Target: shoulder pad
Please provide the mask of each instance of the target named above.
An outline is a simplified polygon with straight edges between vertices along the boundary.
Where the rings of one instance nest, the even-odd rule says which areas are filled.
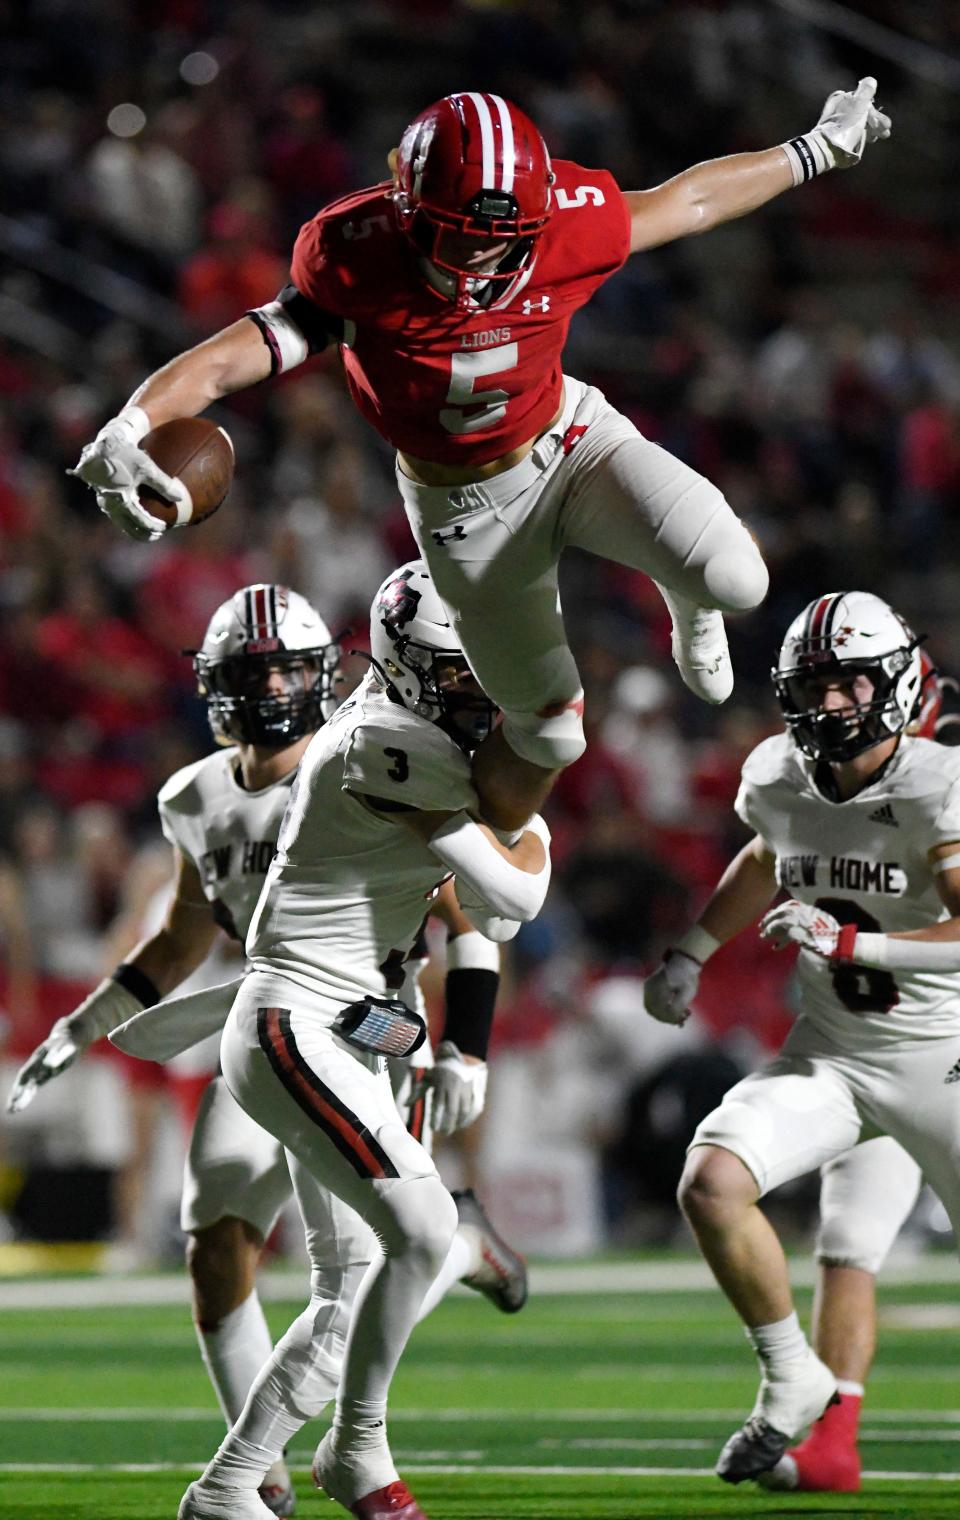
[[[421,811],[443,811],[476,810],[478,803],[467,757],[442,729],[400,707],[390,707],[375,713],[366,710],[351,735],[345,751],[343,789],[396,802]]]

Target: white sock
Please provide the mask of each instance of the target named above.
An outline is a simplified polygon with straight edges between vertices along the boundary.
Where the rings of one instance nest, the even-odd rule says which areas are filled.
[[[347,1446],[352,1454],[366,1446],[379,1446],[386,1442],[386,1400],[369,1400],[354,1398],[341,1398],[338,1403],[333,1422],[336,1446]]]
[[[766,1325],[745,1329],[747,1337],[756,1352],[765,1372],[773,1377],[789,1375],[796,1363],[806,1357],[810,1347],[800,1325],[795,1311],[782,1320]]]
[[[852,1380],[838,1379],[837,1384],[838,1393],[842,1395],[863,1398],[865,1390],[863,1384]]]
[[[197,1333],[201,1354],[228,1426],[232,1426],[240,1414],[255,1378],[273,1350],[273,1344],[256,1288],[244,1302],[225,1316],[216,1330],[204,1330],[197,1326]]]
[[[316,1296],[291,1325],[255,1378],[245,1407],[203,1475],[203,1482],[221,1489],[256,1488],[287,1445],[308,1419],[318,1416],[335,1395],[340,1377],[344,1344],[357,1283],[366,1270],[366,1263],[346,1269],[337,1299]]]
[[[471,1275],[479,1269],[481,1263],[479,1233],[475,1230],[467,1230],[461,1225],[455,1235],[446,1259],[439,1273],[428,1291],[418,1314],[418,1322],[426,1317],[437,1305],[455,1282]]]

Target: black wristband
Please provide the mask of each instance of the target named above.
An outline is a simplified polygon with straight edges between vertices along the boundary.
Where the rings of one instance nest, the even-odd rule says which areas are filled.
[[[149,1008],[161,1001],[162,995],[152,979],[137,967],[129,963],[120,963],[112,974],[112,978],[142,1004],[143,1008]]]
[[[486,1060],[493,1020],[500,975],[494,970],[477,968],[457,968],[447,972],[445,987],[445,1021],[443,1038],[452,1041],[463,1054]]]

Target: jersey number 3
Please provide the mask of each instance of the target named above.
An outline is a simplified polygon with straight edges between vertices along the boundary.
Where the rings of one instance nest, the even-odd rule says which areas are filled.
[[[387,771],[387,776],[397,782],[405,782],[409,777],[409,765],[407,752],[401,748],[385,747],[383,752],[385,756],[393,761],[391,768]]]
[[[837,964],[831,967],[830,973],[836,995],[845,1008],[854,1013],[889,1012],[899,1001],[899,994],[894,977],[890,972],[848,964]],[[815,905],[830,914],[841,923],[855,923],[858,929],[866,933],[883,933],[882,926],[871,914],[854,902],[844,899],[818,898]]]
[[[505,416],[510,393],[501,389],[474,390],[475,383],[484,377],[516,368],[519,361],[518,342],[511,343],[484,349],[452,353],[451,358],[451,379],[446,399],[451,405],[439,411],[439,420],[444,429],[451,434],[460,435],[489,428]],[[468,406],[471,410],[468,416],[465,411]]]

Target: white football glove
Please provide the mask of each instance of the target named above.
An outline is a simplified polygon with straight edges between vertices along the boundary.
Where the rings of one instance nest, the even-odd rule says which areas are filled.
[[[98,506],[126,535],[141,541],[156,541],[170,526],[153,515],[139,502],[139,489],[148,486],[166,499],[189,510],[190,498],[182,482],[162,471],[138,444],[149,428],[149,421],[140,408],[131,407],[124,413],[106,423],[92,442],[84,447],[76,467],[66,473],[80,479],[94,490]]]
[[[768,911],[760,925],[760,936],[770,941],[775,949],[783,949],[793,942],[825,958],[831,958],[836,952],[841,926],[835,918],[823,909],[794,900],[789,900]]]
[[[866,144],[890,137],[891,119],[873,104],[877,86],[877,80],[868,76],[861,79],[854,91],[836,90],[828,96],[816,126],[806,139],[817,156],[822,153],[826,160],[823,168],[847,168],[859,163]]]
[[[45,1040],[34,1051],[20,1069],[8,1096],[6,1106],[9,1113],[18,1113],[28,1106],[40,1087],[69,1068],[86,1047],[70,1032],[67,1019],[61,1018],[54,1024]]]
[[[434,1130],[441,1134],[449,1134],[473,1124],[483,1111],[487,1086],[488,1068],[486,1062],[466,1060],[454,1042],[444,1040],[437,1049],[435,1065],[426,1072],[425,1079],[433,1091],[432,1121]]]
[[[702,969],[700,962],[682,951],[671,949],[666,952],[662,963],[645,981],[643,987],[644,1006],[649,1015],[661,1022],[680,1026],[684,1024],[689,1016],[691,1003],[697,993]]]

